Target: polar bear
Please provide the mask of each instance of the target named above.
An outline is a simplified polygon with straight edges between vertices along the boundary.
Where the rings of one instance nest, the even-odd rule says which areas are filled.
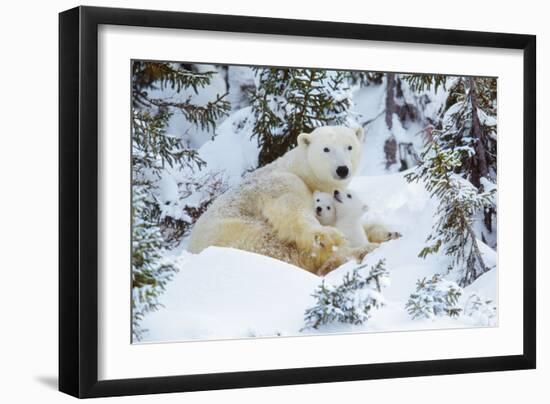
[[[331,193],[336,189],[345,189],[358,168],[362,150],[363,128],[352,129],[342,126],[324,126],[298,136],[297,146],[273,162],[247,175],[239,185],[218,197],[196,223],[190,237],[188,251],[198,253],[210,246],[232,247],[269,256],[298,266],[315,274],[337,251],[345,241],[341,232],[333,227],[322,225],[316,218],[311,201],[315,190]]]
[[[336,219],[335,209],[333,195],[323,192],[316,190],[313,194],[313,205],[316,217],[321,224],[327,226],[334,226]]]
[[[366,254],[375,250],[381,244],[369,241],[367,230],[374,230],[378,236],[384,235],[385,237],[380,241],[386,241],[392,238],[392,233],[385,230],[385,227],[379,224],[373,225],[363,225],[361,218],[368,210],[368,206],[364,203],[356,191],[349,190],[335,190],[333,195],[326,194],[318,195],[319,200],[324,200],[325,204],[324,208],[334,212],[334,219],[330,224],[342,232],[347,242],[340,253],[334,254],[317,270],[316,275],[323,276],[340,266],[350,259],[354,259],[360,262]],[[327,195],[331,201],[326,201]]]
[[[341,231],[346,239],[349,247],[356,248],[366,246],[369,242],[361,221],[362,216],[366,213],[368,209],[366,204],[362,201],[357,193],[351,190],[339,191],[341,190],[334,190],[334,202],[335,220],[334,227]]]
[[[313,195],[313,205],[315,212],[317,218],[322,225],[336,227],[336,219],[337,219],[334,195],[318,191],[315,191]],[[400,232],[389,231],[386,226],[380,223],[375,223],[371,222],[363,223],[361,225],[367,238],[368,242],[377,244],[401,237]],[[368,210],[368,206],[366,204],[364,209]]]

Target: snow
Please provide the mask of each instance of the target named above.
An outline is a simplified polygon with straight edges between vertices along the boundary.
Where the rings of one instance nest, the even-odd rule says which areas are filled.
[[[405,127],[394,113],[392,117],[392,130],[388,129],[385,119],[385,101],[386,87],[384,83],[379,85],[373,85],[357,89],[353,95],[355,106],[355,111],[359,116],[359,121],[364,124],[365,136],[362,161],[358,171],[358,175],[376,175],[387,174],[385,153],[384,148],[386,140],[393,135],[398,143],[411,144],[416,151],[422,150],[424,141],[423,134],[424,127],[416,122],[408,122]],[[401,167],[399,162],[390,167],[389,172],[395,172]],[[409,100],[414,105],[418,103],[416,98]],[[399,160],[399,151],[397,151],[397,159]]]
[[[159,184],[159,188],[160,194],[158,198],[160,203],[161,213],[161,219],[168,217],[178,220],[182,220],[191,223],[192,221],[191,217],[184,211],[184,207],[190,205],[184,201],[186,200],[180,198],[178,185],[172,176],[168,172],[164,172]]]
[[[192,166],[180,167],[168,167],[164,170],[155,193],[161,208],[161,218],[169,217],[191,223],[192,219],[184,211],[185,207],[199,207],[203,202],[212,197],[208,193],[208,189],[202,189],[198,187],[180,188],[177,184],[186,184],[190,182],[205,183],[210,180],[218,178],[224,183],[223,188],[236,185],[240,182],[243,174],[257,166],[259,152],[257,142],[252,136],[253,123],[251,119],[251,107],[246,107],[234,113],[225,119],[217,129],[217,136],[213,139],[206,142],[198,149],[198,156],[205,163],[200,169]]]
[[[354,100],[357,106],[358,111],[361,115],[361,122],[366,122],[373,119],[384,111],[385,107],[385,97],[384,99],[386,88],[382,85],[374,85],[366,87],[360,88],[354,93]]]
[[[461,315],[457,318],[443,317],[413,320],[404,307],[411,293],[415,291],[417,280],[439,273],[444,276],[449,262],[447,257],[432,255],[424,259],[417,257],[431,228],[436,204],[420,184],[408,184],[404,178],[405,172],[389,175],[356,177],[350,185],[370,207],[365,221],[385,219],[388,226],[402,234],[401,238],[384,243],[372,253],[366,256],[363,263],[371,266],[385,258],[390,279],[381,293],[386,305],[372,312],[372,317],[364,325],[333,324],[303,331],[305,310],[315,304],[311,294],[321,282],[320,278],[299,268],[265,256],[227,248],[211,247],[196,255],[182,251],[178,265],[179,271],[160,298],[164,307],[147,315],[142,326],[149,330],[142,341],[180,341],[198,339],[219,339],[338,332],[369,332],[453,328],[496,325],[496,320]],[[485,299],[496,301],[496,252],[480,242],[486,263],[492,269],[464,290],[460,304],[465,304],[468,297],[475,293]],[[346,273],[356,267],[357,263],[350,261],[326,276],[325,281],[330,285],[338,285]]]
[[[298,330],[303,327],[303,315],[307,307],[314,303],[310,294],[319,282],[318,277],[292,265],[261,255],[229,248],[211,247],[197,255],[182,253],[186,257],[180,264],[180,270],[160,299],[165,308],[146,316],[142,326],[150,330],[143,341],[176,341],[190,339],[226,338],[281,335],[295,335]]]
[[[166,172],[164,172],[159,183],[160,193],[160,197],[159,197],[161,204],[169,204],[174,202],[178,200],[178,187],[176,182],[171,175]]]
[[[252,138],[253,122],[251,118],[251,107],[246,107],[236,112],[227,118],[218,128],[216,138],[205,143],[199,150],[199,157],[206,162],[206,170],[212,172],[222,172],[228,181],[229,185],[235,185],[240,181],[241,177],[246,171],[257,167],[259,151],[256,139]]]
[[[243,66],[234,66],[230,65],[227,72],[228,78],[229,92],[228,99],[230,102],[233,109],[236,110],[250,105],[244,91],[253,89],[255,86],[255,77],[253,69],[251,67]]]
[[[484,112],[480,109],[477,110],[479,120],[482,125],[492,126],[496,126],[497,125],[497,121],[495,117],[489,116]]]

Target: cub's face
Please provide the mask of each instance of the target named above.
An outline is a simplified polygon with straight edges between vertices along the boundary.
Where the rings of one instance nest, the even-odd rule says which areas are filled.
[[[318,191],[315,191],[313,195],[313,204],[314,210],[316,217],[321,224],[327,226],[333,225],[336,219],[335,215],[334,200],[331,194]]]
[[[322,182],[334,184],[333,188],[346,187],[351,178],[355,173],[360,163],[361,149],[363,137],[363,129],[359,128],[355,130],[342,126],[327,126],[315,129],[312,133],[299,135],[298,140],[299,147],[305,148],[307,161],[313,174]]]
[[[335,190],[333,194],[334,200],[334,204],[337,218],[355,218],[359,219],[368,209],[367,205],[362,201],[357,193],[351,190]]]

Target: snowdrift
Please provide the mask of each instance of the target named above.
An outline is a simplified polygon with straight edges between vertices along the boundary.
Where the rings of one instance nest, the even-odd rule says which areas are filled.
[[[417,257],[432,226],[435,203],[420,184],[408,184],[404,178],[406,172],[380,176],[360,176],[354,179],[350,187],[358,192],[370,208],[363,220],[383,222],[402,234],[402,238],[384,243],[362,262],[372,266],[381,259],[385,259],[391,283],[382,293],[387,305],[373,313],[372,318],[365,324],[355,326],[347,324],[334,324],[314,330],[304,330],[304,311],[315,303],[311,295],[320,282],[320,278],[292,265],[267,257],[235,249],[212,247],[196,255],[183,251],[178,258],[178,272],[159,300],[164,307],[147,315],[142,324],[146,330],[142,341],[178,341],[200,339],[217,339],[303,335],[313,333],[346,332],[371,332],[451,328],[496,325],[496,320],[490,321],[484,318],[462,315],[457,318],[443,317],[427,320],[412,320],[405,308],[406,302],[415,289],[417,280],[438,273],[444,275],[449,265],[448,257],[430,256],[424,259]],[[464,290],[461,300],[464,305],[473,292],[482,298],[492,300],[497,307],[497,285],[496,252],[482,244],[485,263],[492,269]],[[346,272],[354,268],[358,263],[349,262],[325,277],[327,283],[338,284]]]

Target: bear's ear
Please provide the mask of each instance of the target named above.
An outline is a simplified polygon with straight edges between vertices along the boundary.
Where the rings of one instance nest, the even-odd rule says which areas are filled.
[[[304,146],[308,146],[311,142],[311,135],[306,133],[302,133],[297,137],[298,145]]]
[[[362,142],[364,137],[364,132],[363,128],[359,126],[360,127],[355,128],[354,131],[359,141]]]

